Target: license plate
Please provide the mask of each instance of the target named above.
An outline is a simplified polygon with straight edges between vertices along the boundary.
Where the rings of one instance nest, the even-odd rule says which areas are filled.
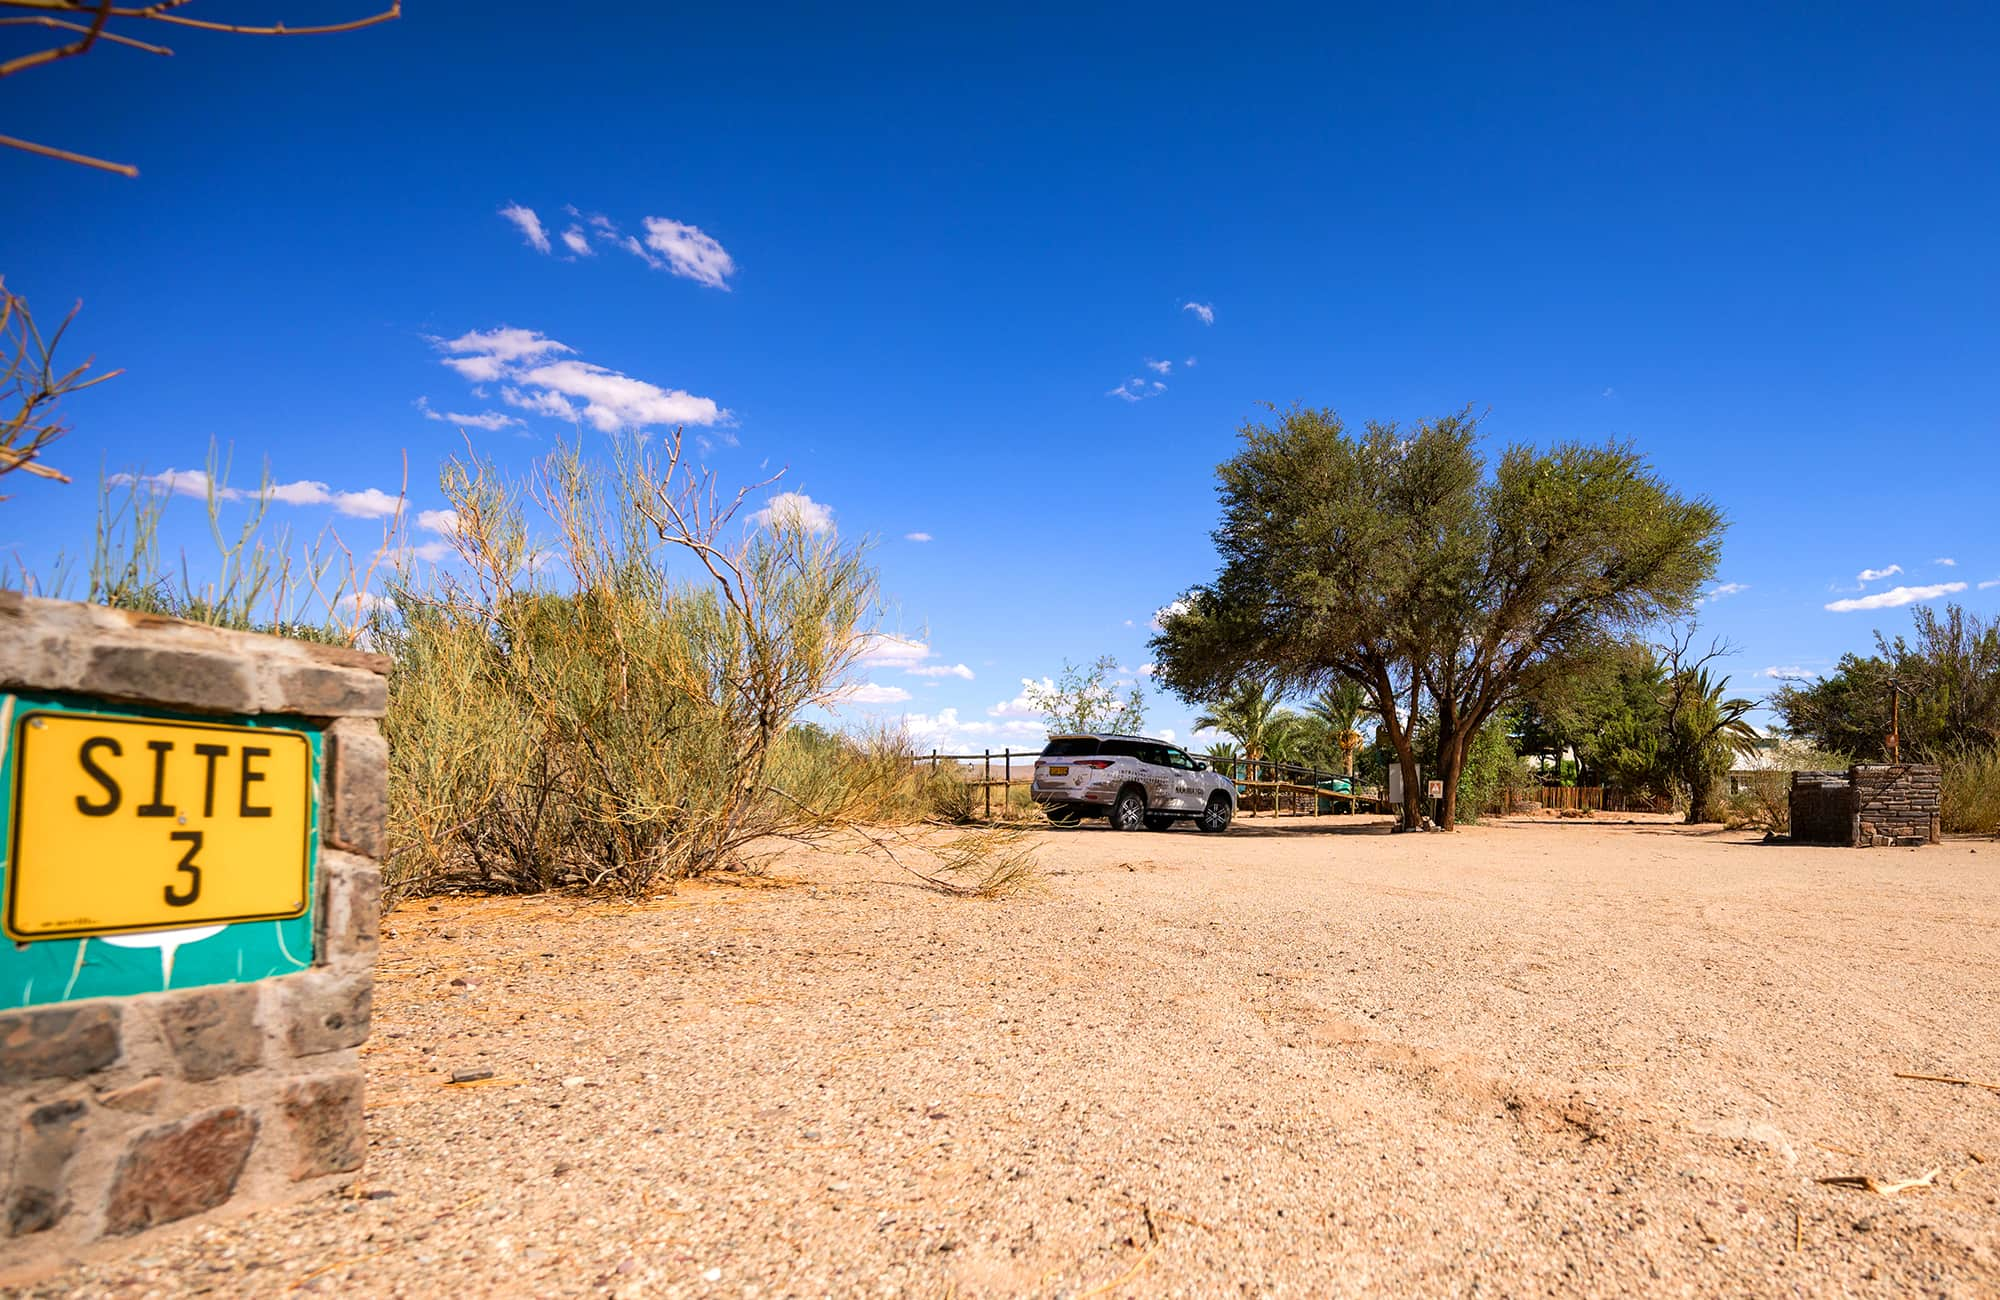
[[[306,912],[314,786],[311,744],[302,732],[60,712],[29,711],[15,725],[11,807],[12,845],[6,872],[5,934],[18,941],[294,918]]]
[[[1049,775],[1056,776],[1062,776],[1070,774],[1068,765],[1054,765],[1047,769]]]

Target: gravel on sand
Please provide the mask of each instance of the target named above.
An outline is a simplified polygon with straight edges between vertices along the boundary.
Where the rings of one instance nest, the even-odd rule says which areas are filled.
[[[1083,830],[1039,833],[1046,879],[1034,895],[995,902],[940,897],[864,852],[787,850],[764,878],[695,886],[634,907],[560,899],[419,901],[387,918],[369,1069],[369,1162],[349,1194],[169,1229],[45,1277],[36,1295],[813,1296],[2000,1294],[2000,1092],[1894,1076],[2000,1077],[2000,843],[1963,841],[1915,851],[1798,848],[1656,824],[1508,821],[1445,835],[1390,835],[1369,818],[1242,821],[1228,836]],[[1857,1174],[1889,1184],[1937,1169],[1934,1184],[1887,1196],[1817,1180]]]

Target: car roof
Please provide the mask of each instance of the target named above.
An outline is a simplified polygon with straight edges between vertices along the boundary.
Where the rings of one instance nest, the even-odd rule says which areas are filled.
[[[1120,733],[1061,733],[1049,735],[1049,740],[1071,740],[1078,739],[1101,740],[1128,740],[1173,746],[1173,742],[1162,740],[1158,738]]]

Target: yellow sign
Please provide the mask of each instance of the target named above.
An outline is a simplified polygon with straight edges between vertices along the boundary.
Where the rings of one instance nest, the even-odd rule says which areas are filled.
[[[312,746],[300,732],[31,709],[17,721],[4,929],[11,939],[32,940],[296,917],[306,912],[313,787]]]

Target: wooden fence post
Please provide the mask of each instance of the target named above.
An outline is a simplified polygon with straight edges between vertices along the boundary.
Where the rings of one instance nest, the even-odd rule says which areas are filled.
[[[984,751],[984,765],[983,784],[986,819],[990,822],[992,818],[991,783],[991,754],[989,748]]]

